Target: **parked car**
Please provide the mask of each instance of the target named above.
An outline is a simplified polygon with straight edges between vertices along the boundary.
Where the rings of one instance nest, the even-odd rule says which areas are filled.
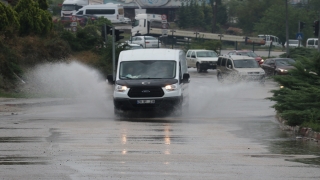
[[[209,69],[216,69],[216,65],[218,58],[218,57],[217,53],[212,50],[198,49],[190,49],[187,51],[186,58],[188,68],[190,67],[197,68],[197,72],[207,71]]]
[[[306,43],[306,47],[309,48],[313,48],[317,49],[318,47],[318,38],[308,38]]]
[[[288,40],[288,43],[289,41],[288,46],[291,48],[295,48],[299,47],[299,40],[291,39]],[[284,47],[286,47],[287,43],[287,42],[285,42]],[[300,47],[302,47],[302,45],[300,42]]]
[[[230,80],[231,82],[246,81],[259,81],[260,83],[264,83],[265,79],[265,72],[259,65],[254,58],[245,56],[233,55],[226,55],[224,56],[219,56],[217,63],[217,78],[219,82],[223,82],[225,80]]]
[[[123,23],[126,24],[132,24],[132,23],[131,19],[130,19],[126,17],[124,17]]]
[[[266,59],[264,63],[261,66],[261,68],[265,70],[266,75],[286,75],[290,69],[294,69],[295,68],[293,65],[295,62],[296,61],[290,58],[269,58],[271,59]]]
[[[124,50],[140,49],[143,49],[143,47],[138,44],[132,44],[128,43],[130,44],[126,43],[122,43],[118,46],[124,48]]]
[[[236,55],[247,56],[255,58],[255,59],[259,64],[260,65],[265,61],[262,58],[252,51],[246,50],[233,50],[235,51],[231,51],[227,54],[230,55]]]
[[[161,43],[158,39],[158,38],[151,36],[133,36],[132,38],[127,41],[126,42],[126,43],[131,44],[137,44],[141,45],[144,48],[159,48],[161,47]]]

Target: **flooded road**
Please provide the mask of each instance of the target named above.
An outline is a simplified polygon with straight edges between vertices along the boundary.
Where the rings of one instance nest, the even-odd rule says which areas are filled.
[[[0,112],[0,169],[1,179],[156,179],[250,179],[254,180],[287,179],[320,179],[319,162],[319,146],[314,143],[297,140],[290,133],[281,131],[275,117],[275,111],[270,107],[274,104],[265,98],[271,96],[270,91],[278,86],[271,81],[267,81],[265,85],[254,83],[222,84],[217,81],[215,71],[210,70],[206,73],[197,74],[195,69],[189,69],[191,74],[190,93],[190,110],[181,117],[147,117],[142,114],[133,117],[118,118],[113,115],[113,106],[111,96],[111,88],[97,80],[93,81],[92,71],[77,65],[71,66],[82,70],[80,74],[90,74],[86,77],[81,77],[82,84],[73,79],[66,87],[68,95],[75,89],[83,87],[80,94],[72,98],[58,98],[30,100],[10,100],[1,104],[21,104],[21,110],[13,113],[9,112]],[[51,93],[55,92],[54,87],[64,87],[56,84],[57,79],[50,79]],[[68,78],[64,78],[62,84],[68,82]],[[57,94],[61,94],[61,88],[57,89]]]

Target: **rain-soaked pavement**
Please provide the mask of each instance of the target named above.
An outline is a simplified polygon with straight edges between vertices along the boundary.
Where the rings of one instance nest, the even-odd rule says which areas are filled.
[[[14,112],[8,111],[0,112],[0,179],[129,179],[213,179],[218,180],[241,179],[264,180],[277,179],[281,180],[302,179],[320,179],[319,146],[313,142],[298,140],[288,132],[281,131],[275,117],[275,111],[270,107],[274,103],[264,98],[271,96],[270,90],[278,87],[271,81],[267,81],[264,86],[257,83],[219,84],[216,79],[215,71],[210,70],[206,73],[197,74],[195,69],[190,69],[191,76],[190,91],[190,108],[182,117],[160,116],[152,116],[135,113],[129,116],[121,118],[114,118],[110,87],[98,77],[93,70],[76,63],[66,66],[42,67],[32,73],[40,75],[44,72],[48,78],[40,78],[36,88],[57,96],[63,94],[73,94],[75,98],[19,99],[1,99],[0,106],[6,105],[18,108]]]

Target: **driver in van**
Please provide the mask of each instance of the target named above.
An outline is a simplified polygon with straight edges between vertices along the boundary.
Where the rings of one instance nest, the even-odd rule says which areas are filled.
[[[154,75],[155,78],[169,78],[173,75],[170,73],[170,68],[167,66],[160,66],[157,70]]]

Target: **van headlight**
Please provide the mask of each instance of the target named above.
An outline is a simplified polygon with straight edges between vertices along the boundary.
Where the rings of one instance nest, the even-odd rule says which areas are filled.
[[[116,84],[115,91],[119,92],[123,92],[127,90],[128,89],[127,86],[117,85]]]
[[[169,85],[166,85],[165,88],[167,91],[175,91],[177,88],[178,87],[177,84],[173,84]]]

